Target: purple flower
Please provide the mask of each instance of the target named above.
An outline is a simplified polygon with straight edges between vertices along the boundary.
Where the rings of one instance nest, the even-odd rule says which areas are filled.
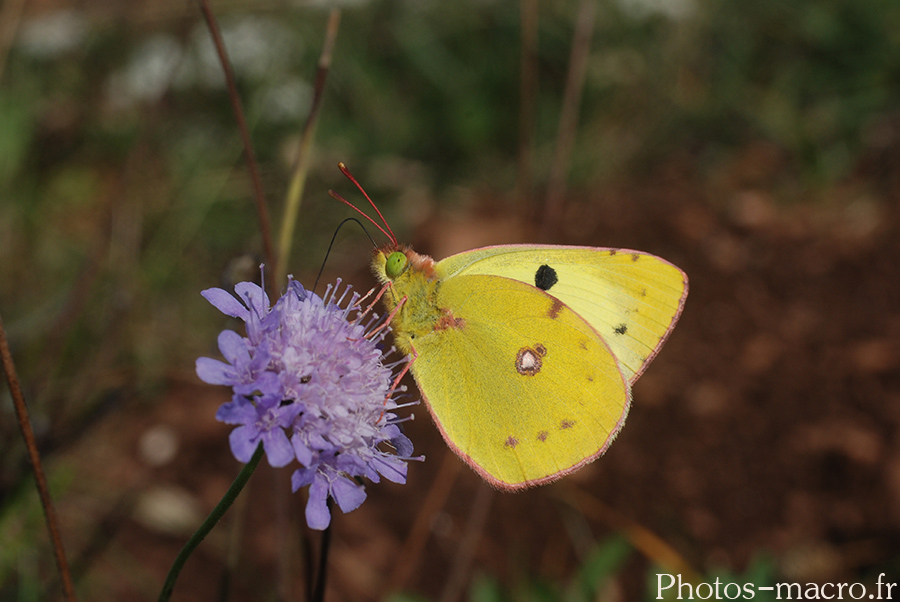
[[[223,404],[217,412],[216,419],[228,424],[241,424],[229,436],[232,452],[239,461],[248,462],[261,441],[270,466],[276,467],[287,466],[294,458],[293,450],[285,432],[302,409],[298,404],[291,403],[281,404],[281,398],[268,395],[256,399],[255,403],[248,400],[245,396],[236,394],[231,402]]]
[[[219,348],[226,362],[200,357],[195,364],[198,376],[207,383],[232,386],[234,398],[220,407],[215,417],[225,423],[239,425],[229,434],[231,449],[238,461],[247,462],[261,442],[270,465],[280,467],[297,460],[301,467],[292,474],[293,490],[309,485],[306,519],[312,529],[325,529],[331,521],[326,498],[331,497],[345,513],[357,508],[367,496],[360,477],[379,483],[381,476],[393,482],[405,483],[407,463],[413,451],[412,443],[401,431],[391,388],[395,377],[392,371],[405,360],[386,364],[382,342],[389,328],[377,330],[378,316],[359,309],[359,295],[337,281],[321,298],[290,279],[286,293],[272,306],[262,287],[245,281],[235,286],[236,298],[220,288],[207,289],[201,294],[221,312],[246,322],[246,338],[228,329],[219,334]]]

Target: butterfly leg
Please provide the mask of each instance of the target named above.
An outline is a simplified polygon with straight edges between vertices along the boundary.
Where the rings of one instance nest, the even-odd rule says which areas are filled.
[[[395,378],[391,387],[385,397],[384,405],[386,408],[387,401],[391,399],[395,390],[404,376],[409,370],[413,362],[417,359],[418,355],[414,347],[411,346],[411,353],[407,356],[408,360],[403,368]],[[384,408],[378,418],[379,422],[384,414]]]
[[[380,289],[378,293],[375,297],[362,313],[363,316],[369,313],[377,302],[381,299],[385,292],[391,285],[390,283],[385,283]],[[357,307],[374,292],[375,288],[373,288],[357,301]]]
[[[414,347],[411,347],[411,352],[405,365],[394,380],[393,384],[390,389],[386,397],[386,400],[390,398],[403,377],[409,370],[413,362],[417,359],[418,355]]]
[[[388,327],[397,313],[409,298],[404,296],[390,312],[383,323],[365,335],[368,337],[375,334]],[[372,303],[374,304],[383,293],[386,288],[391,285],[387,284]]]
[[[353,306],[356,309],[360,308],[362,303],[372,295],[377,288],[373,287],[369,291],[359,298],[356,301]],[[367,310],[371,308],[371,304],[367,309]]]
[[[365,309],[361,311],[356,318],[356,322],[358,322],[370,313],[374,306],[381,298],[387,289],[391,286],[390,283],[385,283],[381,288],[378,293]],[[376,334],[388,326],[396,313],[406,301],[405,296],[393,310],[389,313],[384,322],[365,335],[368,338]],[[376,288],[372,288],[363,296],[356,300],[354,307],[357,308],[361,307],[362,302],[372,295]]]

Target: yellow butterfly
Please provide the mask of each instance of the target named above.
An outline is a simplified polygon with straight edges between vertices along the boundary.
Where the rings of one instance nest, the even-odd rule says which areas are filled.
[[[493,246],[460,253],[438,262],[398,244],[391,232],[392,242],[375,252],[372,270],[389,289],[381,298],[389,312],[397,348],[412,356],[411,371],[448,446],[493,486],[512,491],[553,481],[582,467],[604,453],[622,427],[631,402],[631,387],[660,349],[681,314],[689,286],[686,273],[663,259],[641,252],[620,249],[541,245]]]

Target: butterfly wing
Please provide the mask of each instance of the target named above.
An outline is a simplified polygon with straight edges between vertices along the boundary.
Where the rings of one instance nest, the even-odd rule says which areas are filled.
[[[508,278],[484,275],[459,275],[439,282],[433,302],[444,315],[437,327],[411,341],[418,355],[410,368],[446,441],[461,457],[490,482],[504,489],[516,489],[553,480],[574,470],[603,453],[622,426],[630,404],[630,389],[613,354],[591,325],[557,299],[528,284]],[[409,298],[411,313],[422,299]]]
[[[440,261],[435,267],[438,278],[446,279],[475,275],[495,275],[514,279],[540,288],[561,301],[590,324],[603,338],[616,358],[628,382],[636,380],[656,354],[671,331],[681,313],[688,290],[687,276],[683,271],[661,258],[637,251],[603,248],[541,245],[510,245],[487,247],[458,254]]]

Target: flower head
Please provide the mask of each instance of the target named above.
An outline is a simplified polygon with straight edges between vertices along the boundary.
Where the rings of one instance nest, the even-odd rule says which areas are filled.
[[[245,322],[247,337],[226,329],[220,334],[217,343],[226,362],[200,357],[195,364],[198,376],[207,383],[232,386],[233,399],[220,407],[215,418],[237,426],[230,434],[231,451],[239,461],[247,462],[261,443],[271,466],[286,466],[295,460],[301,465],[292,475],[293,490],[310,485],[306,516],[310,528],[323,529],[331,522],[327,502],[330,496],[345,513],[357,508],[366,498],[365,488],[356,481],[361,476],[378,483],[381,477],[405,484],[407,464],[414,447],[401,431],[392,392],[393,370],[400,362],[386,364],[382,342],[389,328],[373,329],[378,317],[359,309],[359,295],[337,281],[321,298],[290,279],[286,293],[272,306],[263,288],[247,281],[235,285],[236,298],[220,288],[203,290],[202,295],[220,311]]]

